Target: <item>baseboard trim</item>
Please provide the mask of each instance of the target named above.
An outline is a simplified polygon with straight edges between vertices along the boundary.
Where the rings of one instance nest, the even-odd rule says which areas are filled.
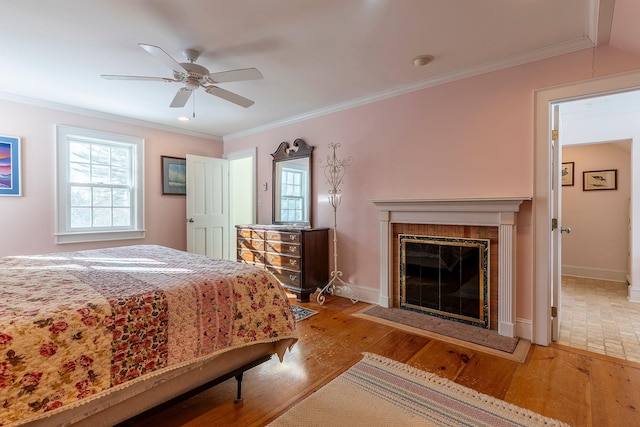
[[[562,265],[562,275],[586,278],[620,282],[627,282],[627,271],[620,271],[601,269],[590,268],[586,267],[570,266]]]
[[[381,299],[379,289],[369,288],[349,284],[352,293],[349,293],[349,289],[345,292],[336,292],[334,296],[346,298],[351,298],[352,296],[358,301],[377,305],[381,305]],[[315,298],[316,294],[312,294],[312,298]]]
[[[628,294],[628,298],[629,302],[636,303],[640,303],[640,290],[629,288]]]
[[[516,336],[530,341],[532,340],[532,321],[528,319],[516,318]]]

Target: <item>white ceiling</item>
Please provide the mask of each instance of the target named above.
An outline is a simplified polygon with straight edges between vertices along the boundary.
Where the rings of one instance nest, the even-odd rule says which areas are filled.
[[[625,128],[623,132],[628,132],[629,137],[634,136],[637,120],[640,116],[640,90],[632,90],[627,92],[615,93],[568,101],[560,103],[560,109],[562,126],[561,134],[570,134],[570,138],[561,138],[562,146],[602,143],[599,139],[603,136],[599,128],[603,126],[603,122],[610,129],[618,126],[618,131],[622,130],[620,123]],[[611,143],[620,149],[628,152],[632,151],[630,140],[619,141],[614,138]],[[630,120],[629,117],[635,117],[636,120]],[[615,136],[621,132],[612,132]],[[594,135],[594,140],[589,138]]]
[[[3,20],[0,42],[0,98],[49,106],[59,104],[72,111],[92,111],[101,116],[117,115],[199,135],[228,139],[278,124],[461,78],[593,46],[592,40],[607,40],[612,16],[604,12],[606,22],[597,22],[599,0],[179,0],[2,0],[0,10]],[[254,105],[246,109],[205,93],[201,88],[195,92],[195,119],[184,123],[177,120],[180,115],[192,116],[193,102],[180,109],[168,108],[180,84],[142,81],[117,81],[101,79],[100,74],[119,74],[172,77],[170,69],[138,46],[138,42],[159,46],[181,63],[183,49],[196,48],[203,52],[197,63],[215,72],[256,66],[264,76],[263,80],[219,84],[224,88],[256,101]],[[412,64],[413,56],[430,53],[436,60],[421,69]],[[600,0],[611,7],[613,0]]]

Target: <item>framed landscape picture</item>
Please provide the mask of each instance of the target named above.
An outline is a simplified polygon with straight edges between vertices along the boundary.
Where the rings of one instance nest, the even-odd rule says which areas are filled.
[[[604,190],[617,190],[617,169],[613,170],[608,170],[586,171],[583,172],[583,191]]]
[[[0,196],[21,196],[21,179],[20,138],[16,137],[0,136]]]
[[[186,195],[186,159],[166,156],[161,156],[162,162],[162,194],[167,195]]]

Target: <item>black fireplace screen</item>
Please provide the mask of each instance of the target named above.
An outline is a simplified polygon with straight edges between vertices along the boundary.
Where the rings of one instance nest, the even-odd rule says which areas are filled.
[[[489,241],[480,239],[454,238],[409,235],[401,234],[399,238],[400,250],[400,307],[406,309],[426,312],[430,314],[487,328],[489,327],[488,298],[488,275]]]

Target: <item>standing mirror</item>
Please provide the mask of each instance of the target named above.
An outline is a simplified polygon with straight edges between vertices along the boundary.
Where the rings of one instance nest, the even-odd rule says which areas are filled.
[[[273,196],[272,211],[273,224],[286,224],[306,226],[311,226],[311,154],[314,148],[307,145],[303,140],[298,138],[290,145],[286,142],[282,142],[273,154],[273,169],[272,192]]]

